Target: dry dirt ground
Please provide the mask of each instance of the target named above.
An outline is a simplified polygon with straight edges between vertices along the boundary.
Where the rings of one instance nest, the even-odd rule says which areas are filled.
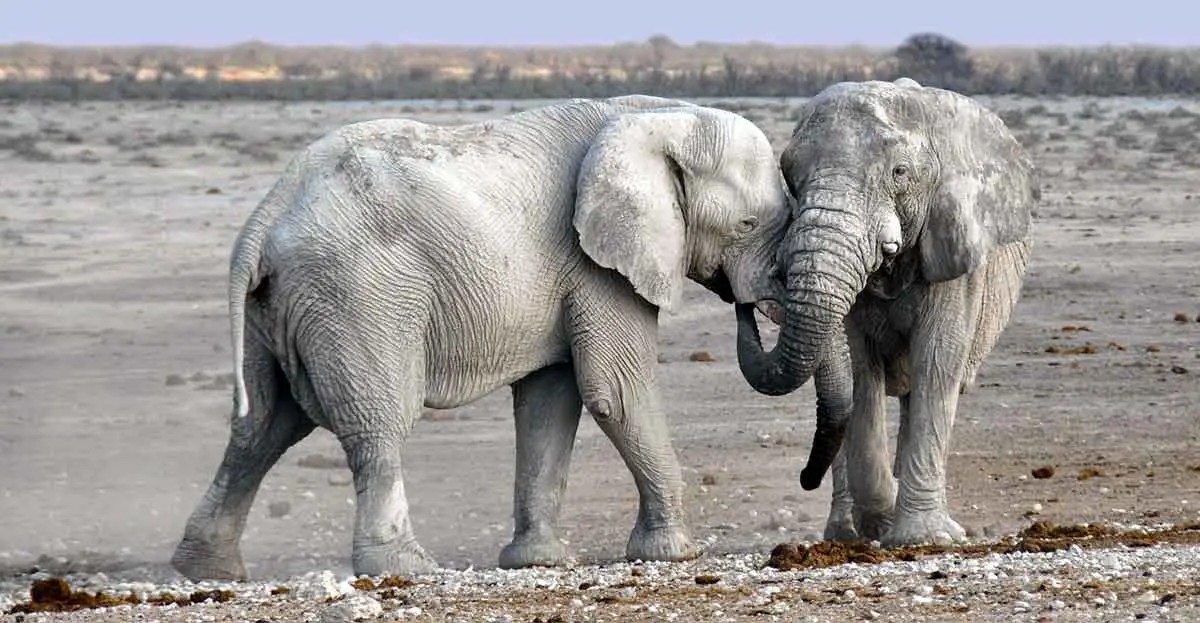
[[[39,560],[43,569],[95,570],[165,582],[173,576],[164,562],[222,455],[230,400],[225,283],[228,251],[237,230],[296,149],[339,124],[393,114],[448,124],[493,117],[511,108],[503,103],[462,105],[138,103],[10,104],[0,107],[0,571],[13,578]],[[1045,197],[1035,216],[1036,245],[1019,310],[959,411],[949,463],[949,500],[956,517],[977,536],[1012,533],[1036,518],[1056,522],[1186,522],[1200,518],[1200,142],[1200,105],[1188,101],[983,99],[1000,112],[1035,154],[1042,171]],[[714,553],[768,552],[776,543],[817,538],[825,518],[830,485],[806,494],[797,484],[813,427],[812,385],[781,399],[756,394],[736,368],[733,312],[690,283],[686,308],[662,320],[661,370],[677,450],[686,471],[686,504],[696,536]],[[406,475],[417,536],[447,568],[492,567],[510,532],[513,436],[507,388],[465,408],[427,413],[409,440]],[[354,491],[333,436],[320,430],[289,452],[265,480],[242,543],[249,572],[256,579],[286,578],[322,568],[348,575]],[[592,422],[581,428],[563,517],[563,534],[583,562],[620,560],[636,508],[636,490],[616,452]],[[728,101],[723,103],[758,122],[780,150],[790,133],[795,101]]]

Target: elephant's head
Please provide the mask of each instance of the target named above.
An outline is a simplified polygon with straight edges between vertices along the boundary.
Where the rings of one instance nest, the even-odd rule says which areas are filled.
[[[1030,207],[1038,195],[1030,159],[999,118],[975,100],[941,89],[924,87],[904,77],[894,83],[878,81],[838,83],[827,88],[802,106],[792,138],[780,158],[781,170],[796,201],[796,213],[780,251],[780,269],[786,282],[785,315],[776,349],[765,354],[758,340],[752,312],[739,306],[739,362],[743,375],[757,391],[774,396],[789,393],[807,382],[826,354],[845,348],[844,319],[863,290],[891,298],[919,279],[930,284],[952,280],[979,268],[993,248],[1026,238],[1031,228]],[[808,469],[823,475],[837,451],[844,422],[819,422]]]
[[[659,308],[672,309],[680,299],[685,276],[732,302],[763,305],[768,310],[775,308],[771,303],[783,294],[776,254],[790,218],[790,200],[768,139],[752,122],[734,113],[680,102],[676,105],[628,110],[615,115],[599,132],[584,159],[578,175],[574,222],[583,250],[593,261],[626,277],[640,296]]]

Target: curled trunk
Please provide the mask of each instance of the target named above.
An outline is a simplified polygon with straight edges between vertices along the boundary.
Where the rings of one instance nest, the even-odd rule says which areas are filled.
[[[815,375],[818,395],[817,426],[808,464],[802,475],[802,487],[810,491],[818,486],[840,448],[852,399],[852,375],[843,323],[859,292],[864,288],[874,254],[863,251],[873,242],[861,232],[851,210],[831,210],[809,207],[797,220],[789,237],[792,247],[787,258],[787,294],[784,306],[786,312],[777,344],[769,353],[763,350],[752,306],[738,305],[738,364],[748,383],[762,394],[777,396],[795,391]]]

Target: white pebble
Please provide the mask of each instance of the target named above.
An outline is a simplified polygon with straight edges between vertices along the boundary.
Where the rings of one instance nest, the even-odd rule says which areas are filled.
[[[375,618],[383,614],[383,608],[380,602],[366,595],[360,594],[354,594],[323,609],[320,620],[323,623],[339,623],[364,620]]]

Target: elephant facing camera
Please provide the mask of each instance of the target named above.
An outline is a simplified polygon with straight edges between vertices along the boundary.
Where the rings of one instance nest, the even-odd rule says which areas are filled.
[[[1031,157],[996,114],[971,97],[904,78],[894,81],[841,82],[828,87],[799,107],[795,129],[779,160],[799,207],[781,248],[781,272],[790,276],[784,301],[786,312],[776,348],[766,353],[757,340],[739,337],[739,360],[745,379],[761,393],[783,396],[814,377],[818,400],[816,432],[802,485],[811,490],[832,465],[833,498],[825,535],[827,539],[877,539],[887,546],[960,541],[966,532],[950,515],[946,494],[946,459],[960,394],[966,391],[1014,312],[1020,295],[1032,244],[1032,212],[1040,194]],[[888,461],[887,396],[899,402],[900,424],[894,460]]]

